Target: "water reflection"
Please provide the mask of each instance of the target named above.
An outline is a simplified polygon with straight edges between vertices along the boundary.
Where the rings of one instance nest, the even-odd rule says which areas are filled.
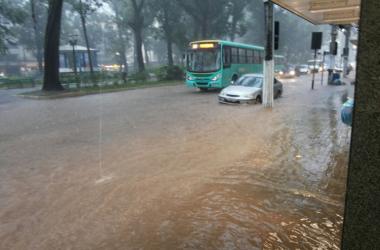
[[[291,118],[287,122],[291,127],[286,126],[280,130],[260,149],[224,171],[220,176],[212,178],[202,189],[188,197],[187,201],[169,214],[170,219],[161,225],[161,235],[174,235],[181,249],[339,249],[344,197],[349,135],[348,129],[338,122],[338,113],[335,108],[340,101],[340,95],[334,95],[327,100],[328,108],[315,107],[304,117]]]

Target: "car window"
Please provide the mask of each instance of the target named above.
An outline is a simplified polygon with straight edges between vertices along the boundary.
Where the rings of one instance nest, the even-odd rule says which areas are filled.
[[[253,87],[260,88],[262,87],[263,79],[262,77],[252,76],[246,76],[238,79],[238,81],[234,84],[238,86]]]

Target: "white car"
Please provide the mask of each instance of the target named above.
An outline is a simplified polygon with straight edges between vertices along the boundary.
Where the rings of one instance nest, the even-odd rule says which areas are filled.
[[[261,103],[262,99],[262,95],[263,75],[261,74],[246,74],[241,77],[233,84],[223,89],[218,96],[219,102],[224,103],[248,103],[252,102]],[[282,83],[275,78],[274,85],[274,97],[276,98],[281,96],[283,91]]]

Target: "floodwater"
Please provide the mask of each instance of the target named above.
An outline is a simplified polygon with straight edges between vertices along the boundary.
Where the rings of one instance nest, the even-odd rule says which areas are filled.
[[[340,122],[339,111],[342,96],[348,87],[318,87],[313,93],[309,89],[309,78],[302,77],[297,80],[284,81],[284,96],[276,101],[273,111],[264,110],[260,105],[221,105],[216,103],[216,92],[203,93],[191,91],[181,86],[156,88],[61,100],[39,101],[24,100],[0,106],[3,125],[0,148],[2,155],[0,162],[0,249],[339,249],[343,219],[344,199],[350,135],[350,129]],[[17,111],[20,116],[13,116],[11,111]]]

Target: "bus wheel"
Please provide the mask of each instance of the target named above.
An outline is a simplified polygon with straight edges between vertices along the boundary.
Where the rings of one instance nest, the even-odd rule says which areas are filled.
[[[208,88],[207,88],[202,87],[198,89],[203,92],[209,91],[208,90]]]
[[[260,95],[259,94],[256,98],[256,103],[262,103],[262,99]]]

